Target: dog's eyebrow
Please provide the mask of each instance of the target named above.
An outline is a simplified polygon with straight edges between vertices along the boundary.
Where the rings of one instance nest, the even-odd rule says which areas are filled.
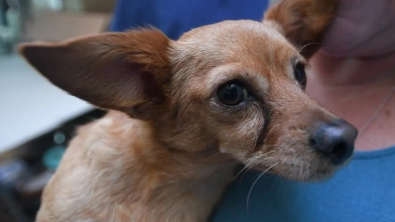
[[[298,55],[294,55],[293,57],[292,55],[290,62],[291,60],[291,64],[293,68],[296,64],[301,63],[306,64],[306,61],[302,56]]]

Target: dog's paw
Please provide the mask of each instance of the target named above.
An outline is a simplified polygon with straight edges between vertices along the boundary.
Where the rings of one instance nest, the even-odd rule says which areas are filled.
[[[301,54],[307,58],[311,57],[321,46],[324,33],[332,21],[337,11],[339,0],[282,0],[279,4],[270,9],[264,16],[264,21],[275,21],[279,26],[280,31],[293,45],[301,50]]]

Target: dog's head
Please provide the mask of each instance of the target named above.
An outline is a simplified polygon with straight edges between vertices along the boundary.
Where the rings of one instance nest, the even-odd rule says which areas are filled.
[[[126,113],[132,117],[151,122],[155,129],[155,138],[169,148],[177,151],[195,153],[217,152],[225,154],[257,169],[270,171],[291,179],[300,180],[318,179],[329,175],[350,157],[353,151],[353,145],[357,132],[355,128],[323,108],[315,101],[303,92],[307,80],[304,70],[305,60],[295,47],[274,27],[278,26],[272,22],[238,21],[227,21],[195,29],[185,34],[177,41],[170,40],[160,31],[153,29],[143,29],[122,33],[111,33],[85,37],[58,44],[28,44],[20,47],[21,54],[40,72],[55,85],[72,94],[102,108],[118,110]]]

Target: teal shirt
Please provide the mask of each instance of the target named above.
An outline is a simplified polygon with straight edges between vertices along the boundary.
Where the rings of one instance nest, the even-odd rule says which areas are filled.
[[[247,204],[247,196],[254,182],[260,174],[259,172],[250,172],[234,181],[228,189],[223,200],[214,213],[212,222],[340,222],[395,222],[395,146],[383,150],[364,152],[356,152],[353,158],[349,164],[336,173],[336,175],[327,181],[314,183],[300,183],[291,181],[272,175],[266,175],[261,177],[252,190]]]

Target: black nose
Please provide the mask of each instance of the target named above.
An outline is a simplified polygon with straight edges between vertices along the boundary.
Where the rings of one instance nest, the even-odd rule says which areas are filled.
[[[340,119],[331,122],[325,123],[320,124],[314,131],[311,136],[310,141],[312,147],[325,155],[330,158],[334,165],[339,165],[344,163],[347,159],[351,157],[354,149],[354,143],[358,133],[357,129],[353,126],[345,121]]]

